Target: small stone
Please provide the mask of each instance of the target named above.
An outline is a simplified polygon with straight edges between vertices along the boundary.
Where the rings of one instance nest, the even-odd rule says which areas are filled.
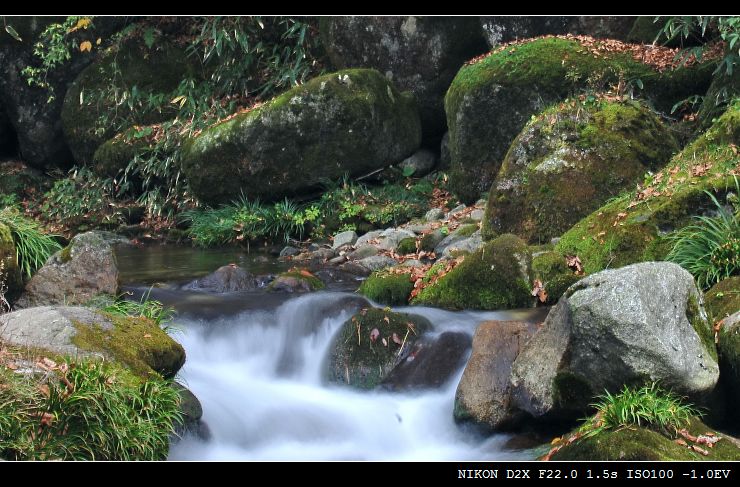
[[[347,245],[354,245],[358,238],[358,234],[354,231],[346,231],[337,234],[334,236],[333,241],[332,248],[336,250],[341,247]]]
[[[279,256],[282,257],[290,257],[296,255],[300,253],[300,249],[290,246],[285,246],[280,252]]]
[[[408,172],[415,177],[420,177],[426,175],[433,169],[437,162],[437,155],[428,149],[420,149],[409,157],[405,159],[400,163],[400,167],[404,172]]]
[[[348,260],[359,260],[376,255],[377,255],[379,251],[374,245],[366,244],[365,245],[359,246],[352,252],[346,255]]]
[[[446,214],[445,219],[449,220],[451,218],[457,214],[461,212],[467,208],[465,204],[461,204],[451,210]]]
[[[428,222],[436,221],[442,219],[444,215],[444,211],[440,208],[433,208],[426,212],[424,219]]]
[[[481,209],[476,209],[471,212],[469,216],[471,220],[478,221],[482,221],[484,217],[485,211]]]

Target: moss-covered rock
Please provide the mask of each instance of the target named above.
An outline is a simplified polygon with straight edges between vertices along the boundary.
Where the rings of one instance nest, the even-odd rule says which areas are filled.
[[[275,199],[317,187],[325,180],[339,178],[346,174],[357,175],[398,162],[418,148],[421,136],[418,111],[412,98],[400,93],[380,72],[364,69],[350,69],[318,77],[277,97],[257,108],[210,127],[183,146],[182,168],[195,195],[204,201],[212,204],[229,201],[242,193],[252,197]]]
[[[323,289],[325,286],[324,282],[306,270],[292,270],[280,274],[270,283],[267,289],[274,292],[290,292],[288,293],[298,292],[298,293],[315,291]]]
[[[713,432],[722,439],[715,443],[713,448],[706,448],[706,445],[697,445],[710,453],[705,456],[676,443],[673,438],[649,429],[637,426],[626,427],[613,430],[604,430],[592,436],[585,437],[564,446],[550,458],[556,461],[710,461],[727,461],[740,460],[740,447],[737,440],[714,430],[694,417],[686,429],[694,436],[704,435],[708,432]]]
[[[525,242],[513,235],[503,235],[486,244],[482,249],[465,257],[464,261],[433,284],[424,288],[411,303],[421,304],[451,309],[472,309],[493,310],[519,308],[532,306],[533,300],[530,294],[531,282],[531,254]],[[429,274],[437,272],[437,267],[431,267]]]
[[[485,239],[503,233],[513,233],[532,243],[547,242],[560,235],[585,216],[641,179],[646,172],[662,167],[678,149],[675,139],[658,117],[640,102],[601,102],[586,104],[571,100],[551,107],[532,119],[512,143],[489,193],[483,232]]]
[[[101,93],[113,86],[118,89],[137,89],[140,94],[167,95],[178,86],[183,78],[199,76],[198,66],[194,58],[188,57],[184,49],[161,39],[148,48],[142,39],[134,37],[107,51],[96,61],[79,74],[67,91],[61,113],[62,126],[67,142],[76,162],[80,164],[92,165],[95,152],[100,145],[115,135],[112,117],[126,117],[133,115],[123,106],[116,106],[114,101],[108,98],[100,99]],[[166,120],[174,115],[173,110],[137,111],[139,119],[130,119],[132,123],[145,125]]]
[[[709,127],[715,118],[720,116],[726,107],[728,102],[740,97],[740,70],[735,69],[729,76],[723,66],[718,73],[714,73],[710,86],[705,95],[698,113],[698,117],[702,127]]]
[[[413,237],[408,237],[401,240],[398,244],[395,250],[398,254],[402,255],[411,254],[416,252],[416,245],[417,239]]]
[[[378,303],[393,306],[399,306],[406,305],[410,294],[413,289],[413,284],[410,273],[392,273],[385,271],[376,271],[363,282],[358,290],[359,293]]]
[[[36,307],[5,314],[0,317],[1,338],[12,345],[48,351],[60,355],[97,357],[116,361],[125,365],[138,375],[145,376],[155,373],[167,378],[173,377],[185,362],[185,350],[152,321],[146,318],[130,318],[79,307],[58,306],[54,307]]]
[[[128,166],[129,162],[134,159],[135,156],[140,155],[150,148],[151,144],[144,138],[135,138],[130,130],[115,136],[99,145],[92,156],[91,162],[95,172],[104,177],[115,177]]]
[[[16,295],[22,288],[22,274],[17,261],[17,255],[13,238],[9,227],[0,222],[0,288],[4,285],[8,296],[6,298]]]
[[[740,276],[734,276],[725,279],[716,284],[704,294],[706,308],[710,315],[714,320],[718,320],[735,313],[740,310]]]
[[[626,192],[598,209],[577,223],[562,236],[555,249],[563,254],[578,255],[587,273],[593,273],[608,267],[613,268],[637,262],[664,259],[670,249],[665,234],[690,224],[693,216],[709,214],[714,206],[705,191],[709,191],[723,200],[725,194],[735,186],[733,174],[740,170],[740,157],[733,146],[740,143],[740,101],[727,110],[707,131],[672,158],[665,168],[646,180],[638,189]]]
[[[719,333],[717,346],[720,369],[720,380],[727,390],[729,402],[728,403],[731,407],[735,407],[740,399],[740,312],[735,312],[731,316],[724,319],[724,323]],[[733,423],[736,430],[740,429],[740,424],[736,416],[728,421]]]
[[[39,171],[29,167],[20,161],[12,160],[0,162],[0,195],[15,195],[19,197],[23,197],[41,189],[44,181],[44,175]]]
[[[418,102],[424,138],[427,142],[439,141],[446,128],[444,109],[444,95],[455,74],[466,60],[488,50],[477,17],[351,16],[335,16],[321,18],[320,29],[322,42],[332,63],[337,69],[354,68],[373,68],[387,75],[399,89],[411,91]]]
[[[92,51],[70,50],[70,57],[45,73],[43,71],[35,76],[51,89],[41,88],[36,84],[30,83],[23,71],[26,67],[41,68],[40,58],[34,54],[35,45],[40,41],[48,46],[46,41],[40,39],[40,35],[51,23],[63,23],[66,17],[4,17],[5,26],[13,26],[23,39],[19,42],[4,29],[0,30],[0,62],[4,74],[0,79],[0,101],[12,124],[17,138],[19,152],[27,164],[38,169],[58,167],[65,168],[72,165],[72,160],[60,119],[65,93],[75,78],[97,55],[96,39],[108,39],[131,19],[121,16],[95,17],[94,22],[86,28],[67,33],[63,42],[67,45],[79,46],[83,41],[91,41]]]
[[[395,365],[404,360],[418,338],[432,327],[431,323],[421,316],[394,312],[377,308],[369,308],[361,311],[343,324],[332,342],[328,366],[328,377],[331,382],[346,384],[356,388],[371,389],[379,385]],[[373,332],[377,329],[377,336]]]
[[[547,294],[547,298],[544,304],[549,305],[555,304],[568,288],[582,277],[575,274],[567,265],[565,256],[557,252],[551,251],[533,253],[532,264],[532,271],[533,279],[540,280]]]
[[[709,62],[691,67],[661,73],[656,68],[635,60],[629,52],[601,52],[596,56],[575,39],[551,37],[516,44],[495,50],[485,58],[463,67],[452,82],[445,99],[451,158],[450,185],[453,192],[465,202],[470,203],[489,190],[511,143],[532,115],[541,111],[547,106],[565,98],[572,90],[586,87],[601,88],[617,81],[621,75],[625,79],[639,78],[645,87],[642,93],[660,109],[669,110],[675,102],[695,93],[703,93],[708,85],[715,64]]]

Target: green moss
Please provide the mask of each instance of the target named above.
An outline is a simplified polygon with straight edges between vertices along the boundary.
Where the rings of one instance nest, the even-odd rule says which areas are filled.
[[[615,268],[637,262],[664,259],[669,249],[665,234],[691,223],[692,217],[713,206],[705,191],[721,196],[735,186],[731,172],[740,167],[740,158],[731,144],[740,143],[740,102],[730,109],[705,133],[672,158],[665,168],[647,180],[651,193],[648,198],[639,198],[636,190],[626,192],[619,197],[608,202],[580,221],[564,234],[556,246],[556,251],[566,254],[579,256],[587,273],[597,272],[608,267]]]
[[[474,234],[479,228],[478,223],[470,223],[461,225],[458,229],[453,232],[453,235],[467,238]]]
[[[401,255],[411,254],[416,252],[416,238],[412,237],[408,237],[401,240],[396,248],[396,252]]]
[[[419,146],[421,137],[420,120],[413,98],[401,93],[378,71],[366,69],[349,69],[318,77],[281,95],[250,111],[209,127],[183,146],[183,168],[196,195],[210,203],[226,202],[238,196],[242,191],[251,196],[275,197],[281,194],[293,194],[312,186],[319,187],[324,180],[375,169],[381,165],[396,162]],[[296,167],[300,170],[302,178],[293,177]],[[285,143],[285,136],[292,139],[290,144]]]
[[[640,79],[644,88],[640,93],[662,110],[668,111],[674,103],[691,95],[705,92],[716,63],[707,62],[697,66],[659,73],[655,68],[637,61],[627,52],[610,52],[594,56],[575,39],[545,38],[530,41],[497,50],[480,61],[462,67],[453,81],[445,97],[445,107],[449,129],[449,145],[451,157],[450,188],[465,204],[476,200],[477,195],[489,190],[509,146],[526,122],[545,105],[557,102],[574,92],[586,88],[595,91],[606,89],[620,79]]]
[[[70,244],[63,248],[60,252],[60,259],[62,263],[68,263],[72,258],[72,245],[70,242]]]
[[[317,291],[325,288],[325,283],[313,275],[309,275],[299,270],[293,270],[295,271],[290,271],[279,274],[273,282],[268,286],[267,290],[272,290],[276,287],[274,285],[282,278],[289,278],[298,280],[306,283],[308,287],[309,291]]]
[[[740,401],[740,326],[736,324],[730,327],[726,326],[721,328],[717,346],[719,359],[720,375],[720,380],[727,390],[729,397],[728,404],[737,405]]]
[[[714,340],[714,336],[710,325],[707,320],[703,318],[697,298],[690,294],[686,306],[686,310],[687,318],[699,337],[702,343],[715,362],[718,360],[718,355]]]
[[[716,284],[705,293],[705,300],[706,308],[713,321],[719,320],[740,310],[740,276],[734,276],[725,279]]]
[[[652,111],[638,102],[606,102],[584,105],[577,101],[571,100],[551,107],[532,119],[525,127],[509,149],[490,192],[486,209],[484,237],[488,238],[501,233],[514,233],[533,243],[544,242],[558,236],[620,191],[633,187],[647,171],[662,167],[679,148],[674,137]]]
[[[722,439],[716,443],[712,449],[704,448],[709,452],[709,456],[704,456],[674,442],[673,439],[651,430],[639,427],[633,427],[614,430],[606,430],[589,437],[583,438],[571,444],[565,446],[552,456],[552,460],[561,461],[609,461],[613,460],[632,461],[705,461],[736,460],[740,459],[740,448],[730,439],[725,434],[717,433]],[[693,419],[687,428],[692,435],[697,436],[714,430],[697,419]]]
[[[98,147],[115,135],[114,126],[109,119],[114,113],[121,117],[132,115],[125,105],[116,106],[114,101],[106,99],[100,102],[95,99],[95,93],[115,87],[119,90],[137,88],[139,93],[168,94],[177,87],[183,78],[198,78],[200,74],[197,61],[186,54],[185,50],[161,39],[157,40],[151,48],[147,48],[140,38],[130,38],[115,49],[111,48],[98,60],[82,71],[67,91],[61,115],[65,138],[78,164],[91,164]],[[133,123],[146,125],[163,121],[173,117],[177,113],[173,108],[160,111],[140,111]],[[98,120],[101,116],[107,119],[107,123],[100,124]]]
[[[557,252],[551,251],[546,251],[533,256],[532,263],[532,268],[533,278],[541,281],[546,291],[548,296],[545,304],[550,305],[556,303],[568,287],[580,279],[567,265],[565,256]]]
[[[394,306],[401,306],[408,304],[408,297],[413,289],[413,285],[410,273],[399,274],[380,271],[376,271],[363,282],[358,291],[361,294],[376,302],[387,305]]]
[[[421,249],[429,252],[433,251],[438,244],[445,238],[444,231],[437,229],[424,235],[421,240],[420,245]]]
[[[22,273],[18,265],[16,249],[10,228],[6,225],[0,222],[0,261],[2,264],[2,271],[0,271],[0,284],[5,284],[9,295],[16,295],[22,288]]]
[[[136,139],[131,137],[130,134],[119,134],[100,145],[94,153],[92,160],[94,171],[99,175],[106,177],[116,177],[127,167],[129,163],[135,156],[140,154],[150,148],[150,144],[144,138]]]
[[[425,288],[411,303],[422,304],[452,309],[480,309],[489,310],[519,308],[531,306],[533,302],[530,293],[531,282],[530,275],[531,256],[525,243],[513,235],[502,235],[474,253],[466,257],[464,261],[432,285]],[[439,269],[435,266],[427,273],[431,275]]]
[[[371,308],[362,311],[354,316],[344,324],[333,341],[329,363],[329,380],[338,383],[344,383],[357,388],[370,389],[376,387],[404,355],[399,352],[401,345],[395,342],[393,336],[404,344],[404,350],[409,350],[417,338],[432,327],[429,321],[419,316],[393,312],[376,308]],[[374,329],[378,330],[378,338],[373,342],[370,337]],[[385,338],[386,345],[382,344]]]
[[[108,313],[101,313],[113,326],[103,326],[99,324],[88,325],[77,322],[73,322],[77,331],[76,335],[72,338],[72,343],[84,350],[102,352],[111,356],[117,361],[126,365],[136,374],[145,377],[155,373],[170,379],[185,362],[185,352],[181,345],[173,340],[151,320],[142,317],[138,318],[124,317]]]

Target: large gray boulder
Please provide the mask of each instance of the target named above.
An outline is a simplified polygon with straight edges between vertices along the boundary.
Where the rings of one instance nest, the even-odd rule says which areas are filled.
[[[231,264],[221,267],[212,273],[189,283],[184,286],[185,289],[220,293],[246,291],[257,289],[260,285],[260,280],[245,269],[234,264]]]
[[[531,338],[536,330],[536,325],[515,321],[488,321],[479,325],[473,338],[472,353],[456,391],[454,411],[454,418],[459,421],[469,421],[489,429],[498,430],[513,426],[525,416],[520,412],[511,413],[511,388],[509,380],[512,365],[522,349]]]
[[[36,306],[59,304],[83,304],[100,294],[117,295],[119,288],[118,278],[119,274],[114,253],[114,246],[129,243],[127,239],[108,232],[92,231],[76,235],[68,246],[52,255],[27,284],[23,293],[16,303],[16,307],[21,308]]]
[[[646,262],[593,274],[572,285],[549,314],[542,329],[533,337],[512,366],[513,407],[542,419],[573,418],[582,415],[594,398],[606,390],[614,393],[627,384],[656,381],[680,394],[696,399],[712,391],[717,382],[719,374],[716,351],[701,296],[691,275],[676,264],[664,262]]]
[[[412,91],[419,105],[425,141],[438,143],[445,130],[444,95],[455,74],[465,61],[485,51],[487,47],[478,19],[474,17],[356,16],[322,17],[320,29],[322,42],[333,65],[337,68],[363,67],[376,69],[390,78],[399,89]]]
[[[118,361],[132,369],[137,374],[146,375],[155,372],[165,377],[173,377],[185,362],[185,350],[152,321],[145,318],[131,318],[112,315],[88,308],[63,306],[42,306],[12,312],[0,316],[0,338],[6,345],[45,351],[50,354],[77,357],[92,357]]]
[[[339,178],[347,174],[357,176],[401,161],[419,147],[421,132],[418,110],[412,98],[399,92],[380,72],[364,69],[350,69],[318,77],[279,96],[261,106],[209,127],[183,145],[182,168],[195,195],[204,202],[211,204],[229,202],[243,193],[251,198],[277,199],[319,187],[325,181]]]

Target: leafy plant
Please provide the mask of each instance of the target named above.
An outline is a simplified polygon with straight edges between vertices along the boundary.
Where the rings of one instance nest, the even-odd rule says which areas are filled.
[[[674,244],[666,259],[681,265],[696,278],[698,286],[705,289],[727,277],[740,273],[740,209],[737,204],[734,212],[726,209],[712,193],[705,191],[715,206],[717,216],[713,217],[703,216],[695,217],[696,223],[683,228],[667,238]],[[735,178],[735,202],[740,192],[740,182]]]
[[[149,290],[138,302],[125,299],[125,296],[120,296],[111,302],[103,304],[100,308],[103,311],[117,315],[131,317],[143,317],[149,319],[162,328],[167,328],[169,323],[173,318],[176,312],[173,308],[164,306],[161,302],[149,298],[151,290]]]
[[[670,392],[662,389],[655,383],[636,389],[625,386],[620,393],[613,395],[607,391],[604,395],[599,396],[599,402],[591,405],[597,410],[597,414],[588,420],[581,429],[589,436],[606,429],[615,429],[631,426],[638,426],[652,429],[670,436],[674,435],[678,429],[686,426],[692,417],[701,416],[700,412],[693,407],[683,403],[682,399]]]
[[[9,207],[0,210],[0,223],[9,227],[14,242],[18,263],[21,271],[29,277],[48,260],[53,253],[61,249],[61,245],[55,240],[53,236],[44,234],[37,223],[23,216],[17,209]]]
[[[32,375],[17,374],[2,366],[0,378],[0,457],[9,460],[164,460],[168,454],[169,440],[177,425],[182,423],[178,393],[167,380],[152,378],[142,381],[117,364],[85,360],[75,362],[68,360],[59,365],[46,359],[52,370],[42,378]]]
[[[40,208],[43,216],[49,221],[71,229],[89,226],[95,227],[102,226],[116,226],[124,222],[124,217],[115,199],[112,180],[99,178],[89,169],[85,167],[72,169],[66,178],[57,180],[52,187],[45,195]]]

